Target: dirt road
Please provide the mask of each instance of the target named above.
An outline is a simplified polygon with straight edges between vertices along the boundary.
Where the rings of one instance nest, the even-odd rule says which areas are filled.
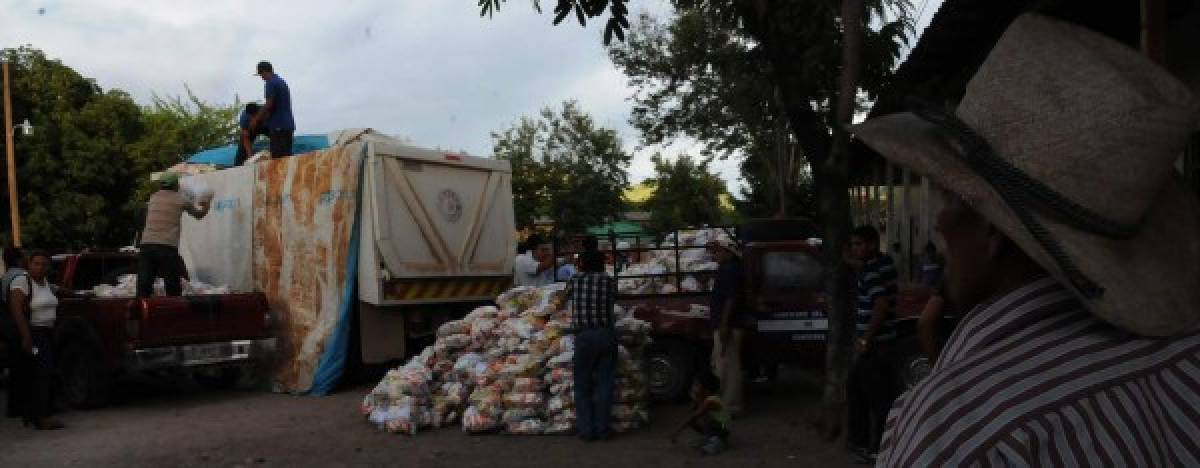
[[[666,439],[671,429],[686,414],[684,404],[654,406],[651,427],[633,432],[608,442],[585,443],[572,437],[487,435],[469,436],[454,428],[429,431],[410,437],[380,432],[360,418],[356,409],[369,384],[356,385],[327,397],[302,397],[245,391],[207,392],[186,385],[147,381],[126,383],[122,389],[123,399],[103,410],[67,412],[60,417],[69,427],[64,431],[42,432],[23,429],[16,419],[0,420],[0,466],[372,466],[401,465],[427,467],[587,466],[712,467],[847,466],[847,457],[836,446],[822,442],[800,420],[818,399],[809,376],[786,371],[783,380],[768,393],[754,392],[750,413],[735,422],[731,450],[716,457],[701,457],[683,443],[673,447]]]

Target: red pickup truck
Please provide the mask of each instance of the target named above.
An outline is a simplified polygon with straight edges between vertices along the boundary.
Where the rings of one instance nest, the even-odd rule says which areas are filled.
[[[817,231],[808,221],[800,219],[775,219],[754,221],[726,231],[741,243],[745,298],[744,311],[754,317],[758,327],[747,338],[744,360],[772,369],[784,362],[816,369],[824,368],[825,345],[828,328],[828,306],[824,288],[826,276],[821,260],[821,246],[808,240]],[[692,306],[709,306],[707,287],[697,292],[683,292],[683,287],[676,287],[679,292],[646,294],[618,294],[618,304],[653,325],[654,344],[647,354],[650,393],[658,399],[671,400],[685,396],[695,370],[707,364],[712,335],[709,317]],[[926,296],[918,297],[906,289],[901,294],[896,313],[902,339],[899,365],[906,381],[916,379],[909,371],[923,372],[921,365],[910,362],[921,358],[915,339],[915,321]],[[626,243],[643,246],[611,251],[614,257],[635,256],[649,251],[674,250],[677,259],[684,250],[705,248],[701,246],[676,246],[660,247],[661,243],[626,238]],[[698,278],[705,285],[715,272],[660,273],[663,280],[678,285],[686,275]],[[619,270],[616,278],[632,278]],[[609,246],[617,245],[616,236],[611,236]]]
[[[264,294],[242,293],[145,298],[123,297],[97,297],[89,293],[98,284],[116,284],[120,276],[136,272],[137,255],[123,252],[86,252],[80,254],[58,255],[53,258],[58,286],[79,293],[60,300],[56,330],[57,359],[61,386],[58,394],[69,406],[86,408],[107,404],[112,392],[114,377],[124,373],[153,371],[184,370],[194,375],[198,382],[207,386],[230,386],[266,367],[275,347],[275,339],[270,334],[272,319]]]

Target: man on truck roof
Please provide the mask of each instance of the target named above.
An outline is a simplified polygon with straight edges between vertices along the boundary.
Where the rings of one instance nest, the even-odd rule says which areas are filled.
[[[265,102],[252,121],[252,128],[263,128],[269,136],[271,157],[282,157],[292,155],[292,148],[295,125],[293,117],[289,87],[282,77],[274,73],[272,63],[265,61],[260,61],[257,66],[255,74],[261,77],[264,82],[264,92]]]
[[[137,289],[138,297],[149,297],[153,295],[153,284],[156,277],[163,277],[165,290],[168,296],[178,296],[182,294],[181,280],[183,273],[178,251],[181,217],[184,212],[198,219],[202,218],[207,214],[209,207],[209,200],[199,200],[195,205],[178,191],[180,178],[178,174],[167,172],[159,180],[160,189],[150,197],[143,231],[139,247]]]
[[[243,165],[248,158],[252,155],[252,146],[255,139],[260,135],[265,135],[269,136],[267,131],[260,126],[256,127],[252,124],[255,116],[259,113],[260,107],[258,103],[253,102],[246,104],[239,118],[239,137],[237,151],[235,158],[235,166]]]

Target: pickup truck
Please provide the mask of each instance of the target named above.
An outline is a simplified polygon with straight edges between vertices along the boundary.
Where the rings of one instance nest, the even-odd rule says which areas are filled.
[[[809,221],[799,219],[756,220],[736,228],[720,228],[738,240],[742,248],[746,301],[743,307],[757,321],[757,329],[747,336],[743,355],[747,363],[760,365],[770,371],[783,362],[820,370],[825,364],[825,345],[828,328],[828,302],[824,290],[825,275],[819,243],[810,240],[816,231]],[[667,283],[675,283],[677,287],[670,293],[618,294],[618,304],[638,318],[652,324],[654,343],[647,354],[650,394],[659,400],[675,400],[685,396],[695,371],[707,365],[712,336],[707,310],[709,303],[708,283],[715,271],[681,271],[677,267],[674,272],[657,275],[630,275],[617,268],[617,280],[647,276],[659,276]],[[915,341],[915,322],[925,298],[907,288],[902,288],[896,314],[901,337],[899,370],[907,383],[921,377],[912,373],[928,372],[928,361],[923,361]],[[625,239],[623,243],[611,234],[608,244],[612,257],[623,258],[656,251],[673,250],[676,259],[686,250],[704,249],[703,245],[682,245],[678,242],[663,243],[659,240]],[[689,276],[700,279],[701,290],[685,290],[679,283]],[[614,246],[626,244],[633,246],[622,250]],[[675,231],[674,238],[679,240],[681,231]]]
[[[137,254],[121,252],[86,252],[77,254],[56,255],[53,259],[56,283],[65,290],[77,292],[60,299],[56,329],[56,344],[60,399],[71,407],[90,408],[106,405],[112,394],[114,379],[121,374],[137,372],[184,371],[193,375],[199,384],[212,387],[229,387],[265,368],[275,347],[275,339],[271,335],[272,316],[262,293],[240,293],[171,297],[159,296],[141,299],[134,297],[99,297],[90,293],[99,284],[115,284],[121,276],[136,273]]]

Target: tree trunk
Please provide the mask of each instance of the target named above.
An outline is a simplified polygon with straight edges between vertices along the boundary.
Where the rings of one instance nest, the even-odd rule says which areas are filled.
[[[843,48],[842,66],[835,112],[836,123],[832,129],[832,147],[828,158],[823,162],[817,186],[819,201],[823,215],[825,264],[828,272],[826,288],[830,305],[826,360],[826,375],[823,393],[825,435],[830,438],[839,437],[844,417],[846,382],[852,360],[851,352],[854,329],[854,317],[851,300],[849,270],[843,258],[844,247],[848,245],[849,224],[848,167],[850,136],[847,127],[853,120],[863,37],[862,24],[863,0],[842,0]]]

